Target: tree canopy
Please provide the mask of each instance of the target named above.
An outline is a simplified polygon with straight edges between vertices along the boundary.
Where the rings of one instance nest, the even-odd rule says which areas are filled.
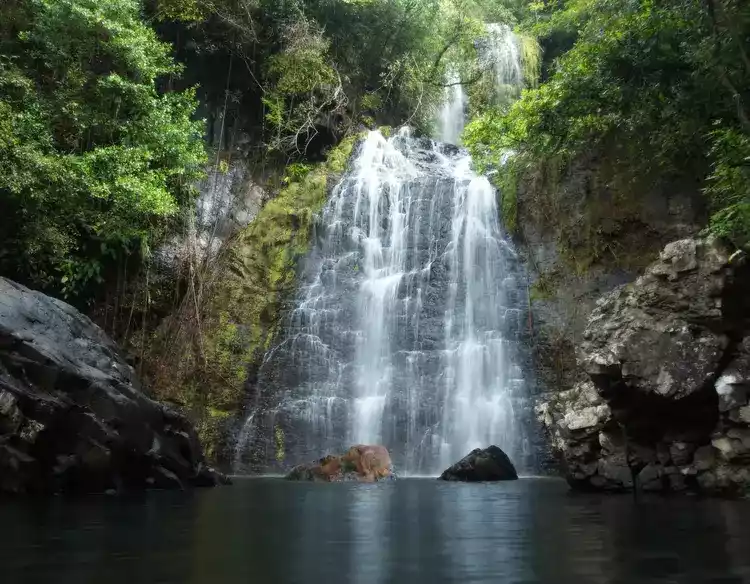
[[[161,237],[168,222],[193,201],[195,180],[201,175],[204,159],[202,123],[192,119],[196,104],[193,91],[157,92],[157,81],[180,73],[170,55],[170,47],[158,40],[154,31],[143,23],[138,0],[13,0],[3,5],[0,27],[0,227],[3,245],[0,251],[0,271],[37,286],[72,294],[101,277],[105,262],[117,255],[148,246]]]
[[[516,165],[534,164],[551,156],[569,158],[598,145],[612,146],[623,173],[663,176],[690,174],[704,180],[704,190],[712,211],[710,230],[743,245],[750,241],[750,43],[750,6],[739,0],[577,0],[557,1],[535,2],[525,26],[548,44],[557,43],[557,59],[548,65],[549,76],[540,87],[525,92],[521,100],[507,110],[495,109],[474,120],[465,136],[481,164],[496,165],[507,150],[517,151]],[[560,38],[571,44],[560,50]]]
[[[319,130],[326,129],[341,137],[361,125],[391,125],[407,123],[427,132],[443,97],[446,69],[450,63],[458,64],[465,83],[475,76],[477,64],[474,42],[483,34],[485,22],[517,23],[525,3],[520,0],[289,0],[282,2],[267,0],[213,0],[199,4],[191,0],[159,0],[153,11],[158,18],[192,21],[192,29],[204,33],[199,42],[208,50],[217,50],[217,41],[237,59],[238,66],[250,72],[251,82],[245,84],[245,93],[256,92],[258,106],[264,110],[261,138],[270,150],[301,157]]]

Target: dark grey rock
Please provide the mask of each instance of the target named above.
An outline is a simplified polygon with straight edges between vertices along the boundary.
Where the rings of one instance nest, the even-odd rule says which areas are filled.
[[[674,442],[670,447],[670,457],[673,463],[677,466],[683,466],[689,464],[693,457],[693,453],[695,450],[695,445],[683,442]]]
[[[576,363],[575,347],[579,344],[596,301],[615,288],[635,280],[669,242],[694,236],[704,225],[705,198],[693,181],[645,181],[623,195],[623,187],[610,179],[605,169],[610,156],[594,147],[569,162],[553,180],[540,180],[535,172],[521,177],[518,187],[518,248],[527,261],[532,293],[530,297],[534,329],[532,348],[535,354],[531,370],[544,391],[570,387],[580,381],[580,369]]]
[[[719,411],[726,412],[746,406],[750,397],[750,337],[746,337],[738,346],[736,356],[732,361],[722,372],[715,384],[716,393],[719,397]],[[738,416],[738,422],[742,417]]]
[[[716,239],[679,240],[666,246],[659,258],[639,279],[602,297],[591,315],[582,342],[578,345],[579,361],[589,380],[576,384],[573,389],[548,396],[537,407],[537,416],[546,429],[552,446],[561,458],[566,476],[573,487],[600,490],[633,489],[633,476],[644,490],[695,490],[708,494],[750,494],[750,334],[750,271],[746,261]],[[597,442],[591,436],[594,431],[598,432]]]
[[[722,332],[722,297],[729,274],[728,262],[729,251],[715,240],[685,240],[668,245],[658,261],[647,269],[645,274],[633,284],[621,288],[601,298],[591,316],[578,353],[584,369],[600,390],[651,394],[673,400],[679,400],[700,391],[715,375],[730,339]]]
[[[715,463],[715,452],[713,447],[709,445],[697,448],[693,457],[693,464],[697,471],[705,471],[711,469]]]
[[[102,330],[68,304],[0,278],[0,490],[14,493],[101,492],[220,484],[221,478],[204,470],[203,456],[194,428],[183,415],[148,398],[143,392],[133,370]]]
[[[458,462],[447,469],[440,475],[439,480],[471,482],[516,480],[518,476],[515,468],[509,458],[499,447],[493,445],[483,449],[475,449]]]
[[[638,476],[638,482],[641,489],[647,492],[659,491],[663,490],[664,486],[662,478],[663,476],[663,470],[661,466],[656,464],[649,464],[641,470]]]

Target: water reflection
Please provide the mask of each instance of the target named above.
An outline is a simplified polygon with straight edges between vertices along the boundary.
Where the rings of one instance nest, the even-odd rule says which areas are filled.
[[[373,485],[342,484],[332,485],[290,483],[278,480],[248,480],[231,488],[189,493],[156,493],[144,498],[124,501],[104,497],[75,502],[54,500],[43,503],[0,502],[0,522],[4,535],[0,553],[0,583],[105,583],[109,584],[250,582],[257,583],[437,584],[452,582],[553,583],[557,584],[750,583],[750,504],[746,502],[702,501],[683,498],[643,500],[635,503],[631,498],[571,495],[559,481],[527,480],[495,485],[463,485],[423,479]]]
[[[453,484],[444,484],[435,490],[437,508],[441,509],[440,543],[447,560],[448,570],[453,581],[472,582],[484,580],[502,582],[528,573],[528,564],[525,552],[528,544],[527,518],[529,514],[528,501],[523,492],[507,484]],[[498,505],[498,496],[502,498],[504,504]]]
[[[723,523],[725,532],[727,563],[728,571],[735,577],[735,581],[750,582],[750,563],[748,563],[748,546],[747,535],[750,528],[747,523],[748,519],[747,514],[740,514],[736,512],[735,504],[726,501],[716,503]]]
[[[636,502],[628,497],[608,497],[568,494],[555,512],[553,521],[545,521],[538,513],[533,516],[533,549],[535,554],[534,569],[538,582],[564,581],[585,584],[640,584],[665,583],[694,584],[712,582],[728,584],[750,582],[748,550],[750,542],[750,508],[746,502],[698,501],[686,498],[665,499],[657,498]],[[729,516],[736,519],[733,533],[724,524],[721,509],[730,509]],[[732,548],[744,551],[740,554],[731,554]]]

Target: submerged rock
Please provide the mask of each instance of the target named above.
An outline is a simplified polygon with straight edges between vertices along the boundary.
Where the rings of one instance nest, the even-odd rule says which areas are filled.
[[[601,298],[592,314],[577,353],[587,379],[571,389],[546,396],[535,410],[548,434],[570,484],[577,488],[601,490],[691,491],[719,495],[750,495],[750,422],[747,410],[750,393],[750,269],[743,255],[732,252],[716,239],[678,241],[666,246],[659,259],[636,281]]]
[[[462,459],[444,471],[440,476],[439,480],[471,482],[516,480],[518,476],[515,468],[506,453],[496,446],[492,445],[484,449],[475,449]]]
[[[146,397],[133,370],[122,357],[113,341],[97,326],[68,304],[0,277],[0,492],[23,493],[83,493],[215,485],[227,479],[206,465],[194,427],[183,415]]]
[[[286,477],[287,480],[328,482],[355,481],[364,482],[373,482],[385,479],[395,478],[389,453],[385,447],[376,445],[357,445],[352,447],[343,455],[328,455],[317,461],[297,466],[292,469]]]

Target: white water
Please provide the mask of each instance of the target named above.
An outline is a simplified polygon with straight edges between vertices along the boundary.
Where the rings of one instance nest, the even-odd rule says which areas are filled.
[[[406,128],[390,139],[375,131],[368,134],[344,179],[334,190],[320,220],[318,242],[307,261],[300,295],[287,323],[285,340],[266,357],[260,383],[261,391],[278,395],[277,405],[265,413],[265,421],[251,416],[236,447],[239,464],[248,445],[259,434],[273,435],[275,427],[283,427],[288,463],[295,463],[358,443],[383,443],[389,448],[400,472],[435,474],[476,448],[495,444],[503,448],[522,470],[528,469],[529,450],[523,418],[526,401],[522,372],[518,366],[518,335],[523,323],[523,297],[515,252],[500,228],[496,193],[487,179],[473,173],[468,153],[412,136]],[[500,85],[520,84],[519,71],[517,44],[508,28],[491,28],[489,48]],[[441,139],[457,143],[463,127],[466,98],[461,84],[449,86],[441,118]]]
[[[467,453],[474,448],[497,444],[518,456],[516,439],[520,434],[513,398],[522,382],[521,373],[510,358],[507,317],[518,320],[518,309],[509,305],[504,293],[508,285],[517,288],[512,275],[504,271],[503,255],[510,252],[508,244],[501,238],[495,192],[486,178],[477,176],[470,170],[470,159],[465,157],[456,163],[453,170],[456,182],[451,238],[446,254],[450,269],[451,294],[445,318],[446,348],[445,359],[446,401],[443,411],[443,429],[445,442],[441,447],[440,466],[444,468],[456,460],[456,451]]]
[[[440,112],[439,123],[439,140],[445,143],[460,145],[461,141],[461,136],[465,126],[465,110],[467,102],[467,98],[459,75],[455,70],[451,70],[447,77],[447,83],[444,90],[445,96],[445,100]]]
[[[509,97],[515,97],[519,95],[524,82],[521,60],[521,52],[519,39],[507,25],[501,24],[489,24],[487,27],[489,35],[488,41],[485,45],[484,53],[480,57],[493,71],[495,87],[501,98],[510,93]]]
[[[491,23],[487,25],[487,36],[479,46],[479,65],[492,75],[496,103],[506,103],[519,97],[524,84],[523,70],[521,63],[521,48],[519,40],[510,27],[504,24]],[[437,121],[438,130],[437,139],[445,143],[459,145],[466,122],[466,110],[468,106],[468,97],[458,71],[453,66],[448,69],[445,81],[444,100]]]

